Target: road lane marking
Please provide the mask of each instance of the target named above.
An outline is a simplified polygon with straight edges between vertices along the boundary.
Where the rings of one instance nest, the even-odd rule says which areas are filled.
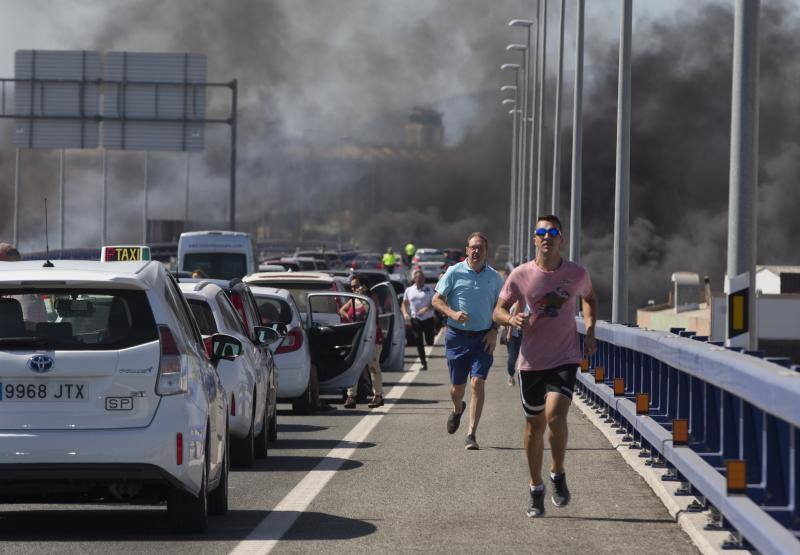
[[[249,555],[270,553],[295,522],[305,511],[345,462],[349,460],[386,413],[393,407],[394,403],[388,402],[384,406],[373,409],[361,419],[335,447],[331,449],[318,465],[308,473],[230,553],[230,555]],[[383,398],[388,401],[402,398],[409,385],[420,373],[421,364],[418,359],[411,366],[409,370],[403,373],[398,382]],[[437,336],[434,345],[441,344],[442,332]],[[426,356],[431,354],[433,345],[426,348]]]

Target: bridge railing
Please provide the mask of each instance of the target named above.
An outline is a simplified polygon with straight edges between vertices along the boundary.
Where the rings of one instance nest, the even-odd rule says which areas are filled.
[[[715,518],[713,526],[732,530],[730,546],[751,546],[763,553],[800,553],[800,458],[797,451],[800,444],[800,373],[785,359],[762,359],[763,353],[740,353],[679,328],[670,333],[599,322],[596,327],[598,350],[578,377],[578,394],[598,410],[632,448],[638,448],[649,464],[668,468],[664,479],[682,482],[681,492],[698,498],[689,509],[710,509]],[[746,486],[737,492],[729,491],[728,461],[744,461]],[[688,422],[688,437],[673,440],[673,427],[682,429]],[[583,321],[578,317],[578,327],[583,343],[585,328]],[[733,463],[740,471],[743,463]]]

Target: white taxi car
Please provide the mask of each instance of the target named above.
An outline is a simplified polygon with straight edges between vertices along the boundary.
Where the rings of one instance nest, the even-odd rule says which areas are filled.
[[[207,352],[190,309],[175,281],[160,263],[148,261],[114,263],[58,260],[53,267],[43,267],[42,261],[0,262],[0,496],[0,502],[43,501],[160,503],[166,499],[169,516],[177,530],[195,532],[206,529],[209,514],[225,514],[228,504],[227,399],[214,364],[223,356],[231,360],[242,349],[239,340],[223,334],[212,336],[212,353]]]
[[[268,382],[264,366],[256,355],[258,349],[247,336],[236,310],[221,287],[208,281],[196,283],[178,283],[181,291],[186,299],[198,325],[201,334],[207,343],[215,333],[222,333],[235,337],[243,344],[242,354],[231,361],[220,361],[217,370],[228,397],[229,423],[229,432],[231,436],[231,461],[233,465],[252,467],[256,458],[265,458],[268,452]],[[270,336],[264,340],[268,343],[273,343],[281,337],[272,329],[257,327],[258,332]]]
[[[256,300],[263,325],[268,326],[283,324],[286,330],[285,336],[274,354],[279,376],[278,383],[278,398],[282,401],[292,402],[292,409],[295,414],[306,414],[311,411],[313,404],[310,382],[311,370],[311,361],[308,338],[302,324],[302,318],[289,290],[267,287],[251,286],[250,288]]]

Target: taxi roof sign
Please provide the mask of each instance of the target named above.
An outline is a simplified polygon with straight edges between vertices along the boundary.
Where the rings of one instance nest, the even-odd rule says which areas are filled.
[[[101,262],[128,261],[147,261],[151,260],[150,246],[103,246],[101,252]]]

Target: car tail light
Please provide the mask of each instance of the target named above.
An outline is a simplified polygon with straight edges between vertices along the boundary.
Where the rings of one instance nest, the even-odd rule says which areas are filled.
[[[448,264],[443,264],[441,267],[442,270],[446,270],[448,268]]]
[[[419,262],[419,258],[418,256],[414,256],[412,260],[412,263],[416,263],[415,264]]]
[[[358,264],[354,259],[351,264],[351,268],[356,269],[358,268]]]
[[[188,392],[188,371],[184,359],[173,334],[167,326],[161,325],[158,327],[160,340],[160,354],[159,371],[156,390],[156,393],[160,395],[173,395]]]
[[[231,416],[236,416],[236,403],[235,396],[232,392],[231,397],[230,412]]]
[[[421,271],[422,269],[421,264],[420,266],[419,264],[415,266],[415,270],[419,270]]]
[[[302,347],[303,341],[303,337],[301,328],[297,327],[290,330],[284,338],[280,346],[275,352],[275,354],[282,354],[296,351]]]
[[[384,269],[384,267],[383,263],[379,261],[378,263],[377,261],[376,268],[379,269]]]
[[[182,433],[177,433],[176,438],[176,461],[177,465],[182,465],[183,461],[183,438]]]

